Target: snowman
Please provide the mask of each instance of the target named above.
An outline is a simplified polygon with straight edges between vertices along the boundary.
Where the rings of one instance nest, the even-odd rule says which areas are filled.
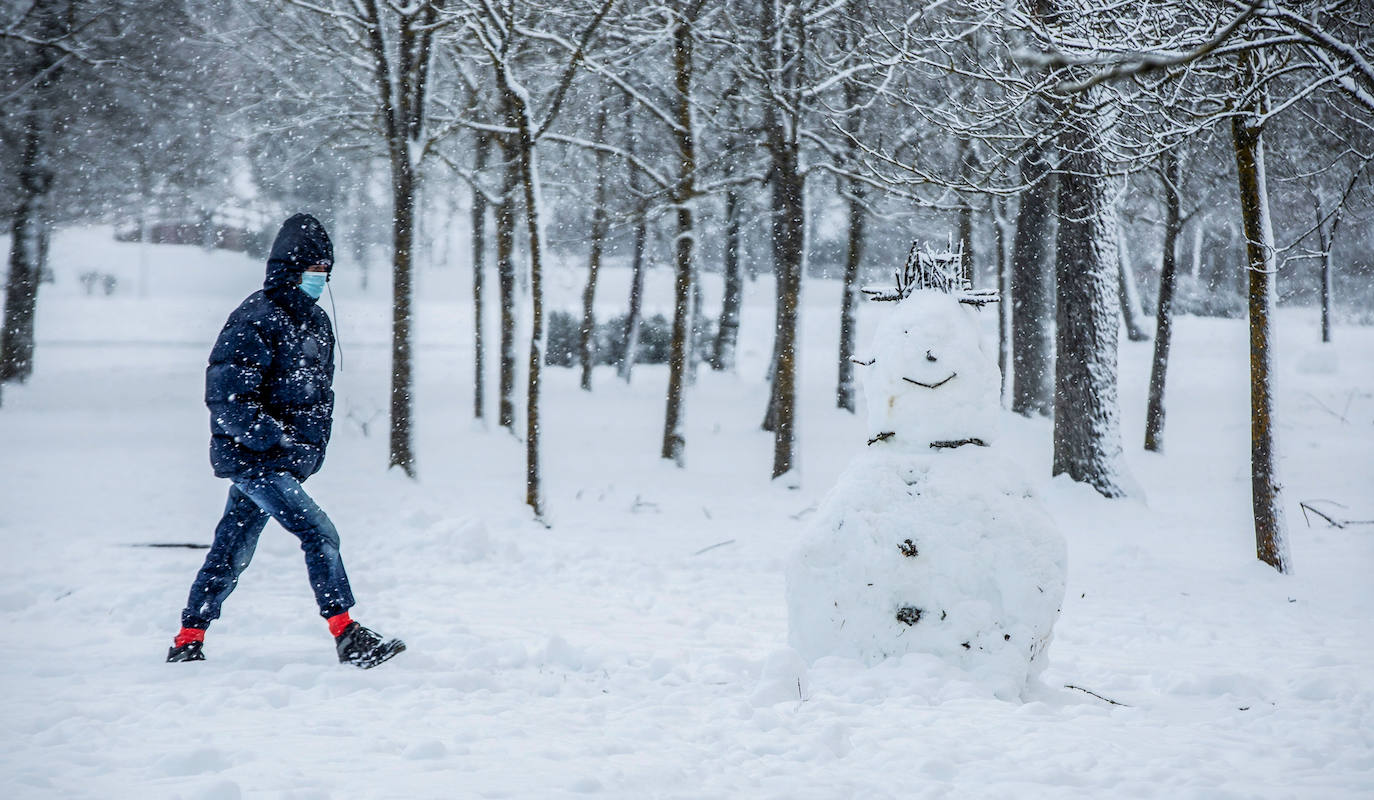
[[[864,371],[869,433],[867,446],[843,472],[787,565],[787,596],[791,646],[809,662],[828,655],[857,658],[869,664],[910,653],[927,653],[964,671],[1002,698],[1014,699],[1045,666],[1047,649],[1065,590],[1065,543],[1022,474],[995,447],[1000,383],[995,353],[983,347],[978,308],[997,299],[995,293],[972,291],[958,251],[937,252],[914,246],[893,292],[870,293],[885,306]]]

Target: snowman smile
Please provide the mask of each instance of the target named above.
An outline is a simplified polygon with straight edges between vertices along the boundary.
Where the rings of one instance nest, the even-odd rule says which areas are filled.
[[[958,376],[956,372],[952,372],[949,376],[935,383],[927,383],[915,380],[904,376],[902,379],[907,382],[926,388],[933,389],[938,388]]]

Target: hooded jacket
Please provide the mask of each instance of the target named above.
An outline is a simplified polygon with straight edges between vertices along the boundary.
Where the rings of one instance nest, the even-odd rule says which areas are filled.
[[[271,249],[263,288],[246,298],[228,318],[212,349],[206,373],[206,404],[210,411],[211,430],[210,459],[217,477],[236,478],[285,472],[302,481],[320,469],[331,433],[334,396],[332,388],[334,340],[326,313],[298,285],[306,266],[333,263],[332,244],[322,224],[309,214],[297,214],[285,221]]]

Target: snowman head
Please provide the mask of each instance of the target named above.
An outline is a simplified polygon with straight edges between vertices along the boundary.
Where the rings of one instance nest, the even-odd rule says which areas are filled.
[[[863,376],[868,408],[869,438],[887,446],[925,451],[967,443],[988,445],[995,439],[999,409],[1000,375],[994,350],[984,348],[979,306],[996,299],[992,294],[971,292],[962,273],[961,259],[937,253],[937,259],[923,260],[915,247],[894,293],[882,293],[875,298],[890,301],[876,304],[883,316],[878,324]]]

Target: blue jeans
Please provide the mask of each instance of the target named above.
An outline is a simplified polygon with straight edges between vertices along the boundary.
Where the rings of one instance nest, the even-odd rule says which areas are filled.
[[[239,576],[249,564],[269,516],[300,539],[309,579],[322,617],[328,618],[344,612],[355,604],[339,551],[339,537],[333,524],[293,476],[282,474],[236,479],[231,487],[223,516],[216,529],[214,541],[194,582],[182,618],[183,627],[204,629],[220,615],[223,602],[237,585]]]

